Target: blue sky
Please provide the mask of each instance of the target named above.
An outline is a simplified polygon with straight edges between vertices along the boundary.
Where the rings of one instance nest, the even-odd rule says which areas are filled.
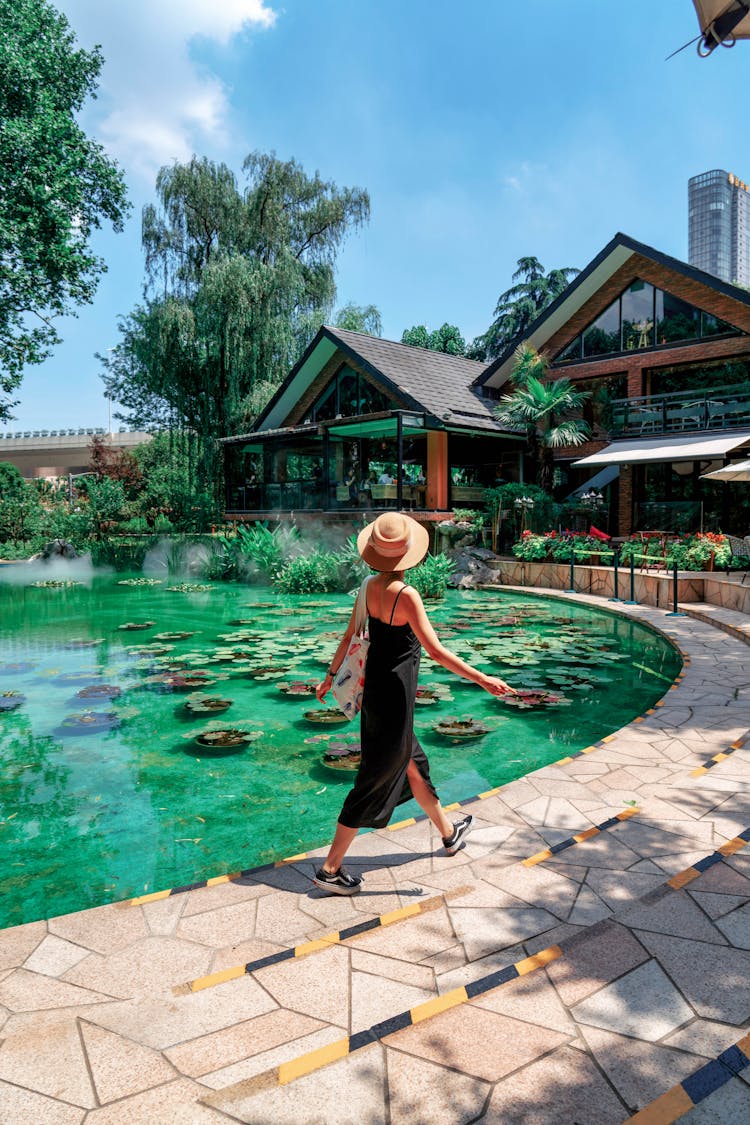
[[[618,229],[680,258],[687,257],[687,178],[718,166],[750,180],[746,102],[750,42],[700,61],[693,46],[667,63],[664,56],[698,33],[691,0],[637,0],[615,5],[596,0],[537,0],[533,5],[502,0],[285,0],[137,0],[109,5],[98,0],[58,0],[84,47],[100,42],[105,58],[99,97],[85,108],[83,123],[123,165],[134,211],[123,235],[101,232],[96,245],[109,267],[93,304],[59,326],[65,341],[42,367],[28,369],[10,430],[108,424],[96,353],[117,343],[117,319],[140,299],[143,273],[140,239],[140,208],[152,199],[157,167],[196,153],[226,162],[239,173],[243,157],[252,149],[273,150],[340,184],[367,187],[373,211],[369,226],[350,237],[338,261],[338,302],[375,303],[382,312],[385,337],[398,339],[411,324],[456,323],[468,340],[484,330],[520,256],[534,253],[546,267],[584,266]]]

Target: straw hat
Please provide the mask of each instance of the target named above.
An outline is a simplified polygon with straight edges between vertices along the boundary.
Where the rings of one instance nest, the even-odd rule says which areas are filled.
[[[360,555],[365,563],[377,571],[384,572],[406,570],[415,566],[421,561],[427,552],[429,543],[429,535],[427,529],[405,514],[397,512],[386,512],[379,516],[359,533],[357,540],[357,547]]]

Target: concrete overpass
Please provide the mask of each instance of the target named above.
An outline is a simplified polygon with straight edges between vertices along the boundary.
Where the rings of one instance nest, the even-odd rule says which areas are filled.
[[[89,467],[91,439],[98,435],[112,450],[126,450],[150,440],[152,435],[145,432],[121,431],[117,433],[107,433],[102,429],[78,429],[0,433],[0,462],[9,462],[17,467],[25,478],[55,478],[85,472]]]

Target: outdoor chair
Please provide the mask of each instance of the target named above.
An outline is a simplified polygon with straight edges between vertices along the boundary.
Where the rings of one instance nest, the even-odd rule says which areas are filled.
[[[739,558],[744,558],[746,561],[746,568],[741,581],[742,585],[750,572],[750,535],[743,538],[729,535],[725,535],[730,549],[732,559]],[[729,572],[729,566],[727,566],[727,575]]]

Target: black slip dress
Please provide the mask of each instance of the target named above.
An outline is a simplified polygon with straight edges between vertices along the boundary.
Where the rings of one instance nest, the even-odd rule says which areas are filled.
[[[369,616],[370,645],[366,664],[361,715],[361,762],[353,788],[345,800],[339,820],[342,825],[352,828],[368,827],[381,828],[387,825],[397,805],[410,799],[412,795],[406,773],[410,760],[414,761],[420,773],[433,795],[438,796],[431,781],[428,760],[414,733],[413,725],[421,646],[410,625],[394,626],[392,622],[398,599],[406,585],[396,595],[389,623]]]

